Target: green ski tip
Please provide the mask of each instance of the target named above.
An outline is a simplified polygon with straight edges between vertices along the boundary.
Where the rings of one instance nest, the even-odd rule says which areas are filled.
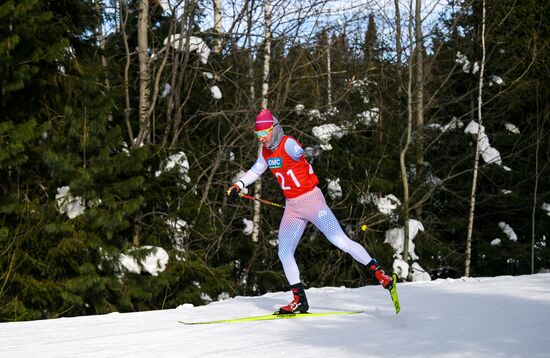
[[[396,273],[392,274],[393,282],[392,288],[390,288],[390,295],[397,315],[400,311],[400,303],[398,295],[396,285],[397,287],[397,278]]]

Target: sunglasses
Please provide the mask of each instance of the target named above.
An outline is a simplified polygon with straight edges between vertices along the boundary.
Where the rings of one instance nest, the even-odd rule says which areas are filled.
[[[262,138],[265,137],[273,130],[274,126],[273,126],[269,128],[264,130],[256,131],[255,133],[258,138]]]

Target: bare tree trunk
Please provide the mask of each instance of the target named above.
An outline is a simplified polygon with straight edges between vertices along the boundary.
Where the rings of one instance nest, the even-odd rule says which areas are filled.
[[[415,18],[416,66],[416,79],[415,83],[416,95],[416,170],[418,179],[422,177],[424,170],[424,136],[423,132],[424,124],[424,89],[423,58],[423,40],[422,27],[421,0],[416,0]],[[419,216],[421,212],[421,206],[417,206],[417,215]]]
[[[405,144],[400,154],[400,162],[402,182],[404,191],[403,198],[404,226],[404,241],[402,257],[403,261],[408,262],[409,240],[409,228],[408,224],[409,216],[409,193],[408,180],[406,170],[405,156],[409,146],[413,120],[413,58],[414,58],[411,45],[411,52],[409,56],[408,73],[407,100],[407,109],[408,115],[407,132]],[[413,19],[412,4],[412,0],[410,0],[409,7],[409,37],[412,44],[413,40],[413,32],[412,23]]]
[[[149,4],[148,0],[139,0],[138,28],[138,51],[139,73],[139,129],[138,134],[131,145],[139,147],[144,143],[149,131],[149,124],[148,117],[150,89],[149,84],[150,76],[148,46],[148,38]],[[141,225],[139,223],[142,214],[138,214],[138,218],[134,221],[132,240],[133,246],[138,247],[140,246]],[[127,48],[128,62],[129,60],[129,49]],[[129,97],[127,101],[129,102]]]
[[[265,0],[264,3],[265,28],[264,51],[263,75],[262,78],[262,99],[261,108],[268,108],[269,73],[270,67],[271,41],[271,19],[270,2],[269,0]],[[252,240],[255,242],[259,241],[261,210],[261,206],[259,200],[255,200],[254,204],[253,227]],[[255,183],[255,198],[261,198],[261,191],[262,187],[261,180],[257,180]],[[261,144],[259,144],[258,150],[261,151]]]
[[[103,68],[107,68],[108,63],[106,58],[104,54],[105,46],[105,39],[103,31],[103,23],[102,8],[102,4],[100,0],[96,0],[96,10],[98,14],[98,31],[99,43],[99,47],[102,52],[101,53],[101,63]],[[110,86],[108,77],[106,77],[105,82],[107,88],[111,87]]]
[[[123,87],[125,95],[124,121],[126,125],[129,141],[132,146],[134,142],[134,138],[133,131],[130,120],[130,113],[131,109],[129,89],[129,70],[131,62],[131,55],[128,43],[128,38],[126,32],[126,25],[128,18],[128,12],[123,0],[119,0],[120,25],[121,33],[124,45],[126,59],[125,63],[124,74]]]
[[[397,71],[398,79],[400,79],[401,75],[401,58],[402,54],[401,35],[401,18],[399,6],[399,0],[394,0],[396,17],[395,22],[396,20],[396,35],[395,39],[396,43],[396,53]],[[401,90],[401,86],[399,86],[400,91]]]
[[[222,25],[221,20],[221,0],[213,0],[214,16],[214,30],[216,33],[214,42],[213,53],[216,54],[220,54],[221,52],[222,47],[221,34],[222,31],[221,26]]]
[[[166,126],[163,134],[162,145],[166,146],[170,140],[169,146],[174,147],[179,139],[179,124],[181,120],[180,102],[179,99],[181,91],[182,78],[184,77],[189,55],[188,52],[188,45],[190,37],[190,32],[187,27],[190,8],[192,13],[192,4],[185,6],[184,14],[179,22],[175,27],[174,33],[181,34],[186,33],[185,42],[179,40],[177,48],[173,48],[167,47],[167,51],[172,51],[172,61],[170,81],[170,93],[166,102]]]
[[[270,0],[264,0],[265,29],[264,50],[263,77],[262,75],[262,108],[268,108],[268,102],[269,78],[270,66],[271,44],[271,21]]]
[[[485,0],[483,0],[482,3],[483,10],[482,11],[482,29],[481,33],[482,51],[482,58],[480,68],[478,94],[477,115],[478,113],[478,131],[476,139],[476,148],[472,183],[472,187],[470,199],[470,209],[466,244],[465,261],[465,276],[470,277],[471,255],[472,237],[475,207],[476,201],[476,192],[479,163],[480,149],[480,136],[482,125],[482,109],[483,79],[485,67],[486,50],[485,43],[485,29],[486,13]]]
[[[137,223],[134,223],[133,230],[132,241],[132,245],[135,247],[140,247],[141,226],[141,225]]]
[[[404,145],[400,153],[400,162],[401,176],[403,188],[404,236],[403,259],[406,263],[408,260],[409,238],[409,228],[408,224],[409,220],[409,191],[408,178],[407,176],[405,159],[411,139],[411,135],[413,118],[412,113],[412,75],[410,74],[408,84],[408,119],[406,137]],[[411,73],[412,67],[409,68],[409,73]]]
[[[531,273],[534,274],[535,249],[535,216],[537,204],[537,197],[539,178],[539,153],[540,141],[541,139],[539,135],[539,122],[537,119],[536,138],[535,161],[535,183],[533,197],[532,217],[531,218],[532,222],[531,235],[532,233],[531,248]]]
[[[539,128],[539,118],[536,118],[537,125],[536,126],[536,132],[535,163],[535,183],[533,197],[533,203],[531,219],[532,221],[531,233],[532,237],[531,244],[531,273],[534,274],[535,273],[535,269],[534,265],[535,261],[535,236],[536,220],[535,218],[537,205],[538,195],[539,173],[539,157],[540,141],[542,140],[544,131],[544,121],[542,127],[543,128]],[[537,104],[537,117],[539,114],[539,110],[538,106],[539,100],[539,93],[538,88],[539,84],[539,80],[537,80],[536,92]]]
[[[255,96],[254,73],[254,67],[253,69],[254,61],[254,55],[253,57],[254,52],[252,48],[252,44],[251,31],[253,24],[252,14],[254,7],[254,0],[250,1],[247,1],[247,6],[249,6],[247,20],[247,36],[248,48],[250,52],[249,60],[248,77],[250,87],[249,88],[250,98],[250,102],[252,109],[254,106]]]
[[[326,51],[327,59],[327,93],[328,107],[330,111],[332,108],[332,88],[331,67],[331,48],[330,39],[328,39],[327,47]]]
[[[120,18],[121,11],[120,6],[121,8],[120,2],[113,1],[114,15],[114,17],[116,25],[115,33],[119,34],[121,30],[122,21]],[[119,19],[121,20],[116,20]]]
[[[184,45],[180,42],[178,48],[178,52],[181,52],[183,57],[183,63],[180,65],[178,61],[177,68],[177,80],[173,88],[173,109],[174,113],[173,126],[173,134],[170,146],[173,147],[177,146],[179,140],[179,136],[183,130],[182,123],[185,104],[186,104],[190,96],[191,89],[196,78],[185,74],[188,69],[190,60],[190,40],[193,33],[193,21],[197,7],[197,0],[191,0],[186,3],[183,17],[184,21],[181,21],[181,34],[186,33]],[[185,89],[183,95],[186,98],[182,98],[182,87],[185,81]]]
[[[105,85],[107,90],[110,91],[110,84],[109,77],[106,70],[108,66],[108,63],[104,53],[105,51],[105,39],[103,31],[103,23],[102,8],[102,4],[100,0],[96,0],[96,10],[98,14],[98,28],[99,46],[101,53],[100,58],[101,56],[101,62],[102,66],[105,70]],[[112,112],[108,112],[107,117],[109,122],[113,120],[113,116]]]
[[[261,213],[261,204],[259,200],[254,200],[253,217],[253,223],[252,242],[259,242],[260,225]],[[254,192],[255,192],[254,197],[257,199],[261,198],[261,191],[262,187],[261,182],[261,178],[255,181]],[[261,154],[261,145],[259,145],[259,154]]]
[[[150,130],[150,122],[148,116],[148,112],[150,104],[150,83],[149,85],[150,77],[149,59],[148,48],[148,29],[149,13],[148,9],[149,5],[148,0],[140,0],[139,4],[138,27],[138,49],[139,71],[139,120],[140,126],[135,145],[140,146],[145,142]]]
[[[167,146],[172,131],[174,119],[174,109],[175,105],[174,102],[175,92],[181,90],[177,87],[178,79],[178,75],[180,75],[180,60],[181,52],[179,51],[182,44],[180,42],[177,51],[171,47],[171,45],[167,44],[165,57],[171,57],[171,71],[169,84],[170,86],[170,93],[168,94],[168,98],[166,102],[166,115],[165,128],[163,132],[161,144],[163,147]],[[183,24],[174,24],[174,31],[169,31],[169,37],[183,28]],[[171,52],[172,56],[168,56]]]

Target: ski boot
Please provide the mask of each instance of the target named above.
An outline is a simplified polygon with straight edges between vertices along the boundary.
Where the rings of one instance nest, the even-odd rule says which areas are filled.
[[[282,307],[274,314],[286,314],[303,313],[307,313],[309,307],[303,286],[301,282],[290,286],[293,294],[293,300],[287,305]]]
[[[380,266],[375,259],[372,259],[367,265],[367,266],[371,273],[378,282],[386,289],[391,290],[393,286],[394,281],[392,277],[386,274],[385,272]]]

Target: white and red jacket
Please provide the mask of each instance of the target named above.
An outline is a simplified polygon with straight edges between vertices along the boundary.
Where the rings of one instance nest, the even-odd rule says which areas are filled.
[[[283,192],[284,196],[288,199],[297,197],[310,191],[315,188],[319,181],[312,168],[305,158],[303,149],[301,145],[297,140],[290,136],[284,136],[277,148],[272,151],[263,146],[262,151],[253,167],[236,183],[242,189],[255,181],[269,168],[276,178]]]

